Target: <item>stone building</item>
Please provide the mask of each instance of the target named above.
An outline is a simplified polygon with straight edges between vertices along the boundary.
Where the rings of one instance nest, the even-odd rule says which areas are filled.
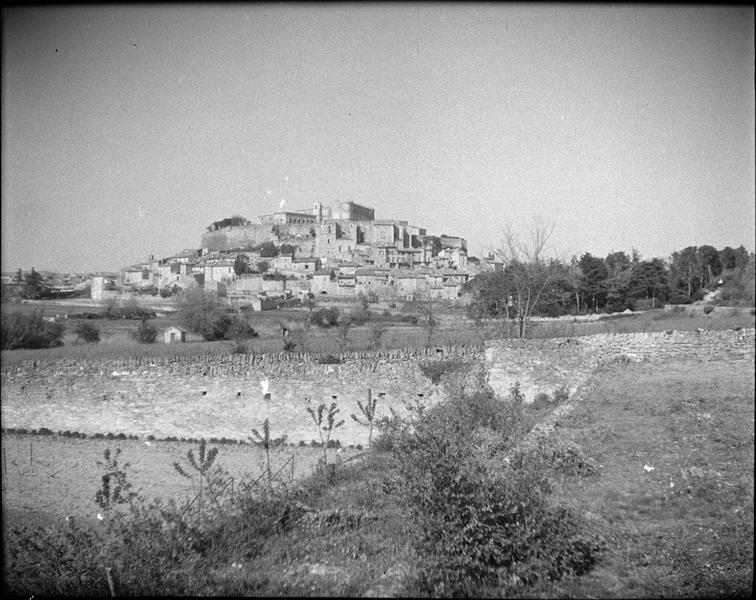
[[[360,205],[350,201],[344,201],[346,202],[341,202],[332,210],[332,218],[336,220],[355,221],[372,221],[375,217],[375,213],[374,209]]]
[[[279,226],[298,225],[308,225],[318,223],[316,215],[307,212],[279,211],[269,215],[260,216],[260,223],[263,225]]]
[[[163,337],[164,343],[168,344],[177,343],[181,343],[186,341],[186,330],[182,328],[174,326],[170,326],[163,331]]]

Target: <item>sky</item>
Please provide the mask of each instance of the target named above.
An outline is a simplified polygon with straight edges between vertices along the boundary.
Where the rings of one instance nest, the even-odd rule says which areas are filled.
[[[744,246],[751,252],[755,244],[754,8],[749,6],[465,3],[196,4],[6,7],[2,10],[2,272],[31,269],[70,272],[116,270],[153,256],[166,257],[185,248],[199,248],[202,233],[211,222],[238,214],[254,220],[281,208],[296,209],[348,200],[375,208],[376,218],[405,220],[432,233],[466,237],[470,254],[480,256],[499,244],[506,226],[525,238],[534,219],[554,225],[549,251],[561,257],[637,250],[643,258],[663,257],[690,245]]]

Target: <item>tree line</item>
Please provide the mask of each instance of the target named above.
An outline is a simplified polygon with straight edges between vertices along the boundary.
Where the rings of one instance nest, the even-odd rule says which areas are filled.
[[[540,239],[536,237],[527,244],[520,244],[513,235],[507,234],[501,247],[492,253],[499,261],[501,268],[479,274],[466,283],[463,289],[472,294],[474,301],[467,307],[473,318],[491,317],[510,318],[519,322],[522,330],[530,316],[556,316],[594,312],[620,312],[627,309],[638,310],[658,308],[666,303],[685,304],[701,300],[707,292],[719,288],[719,302],[729,305],[754,306],[754,254],[747,251],[742,245],[734,249],[728,246],[718,250],[710,245],[690,246],[673,253],[669,260],[654,258],[644,260],[634,248],[629,255],[622,251],[610,253],[604,258],[587,252],[568,261],[544,257],[543,248],[549,232],[542,229]]]

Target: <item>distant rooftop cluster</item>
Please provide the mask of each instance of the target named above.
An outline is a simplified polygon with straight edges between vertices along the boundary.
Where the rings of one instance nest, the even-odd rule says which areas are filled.
[[[346,200],[328,208],[316,202],[311,209],[283,210],[260,216],[256,223],[235,217],[214,223],[201,237],[200,248],[184,250],[162,260],[151,256],[145,261],[123,269],[120,276],[120,284],[127,287],[176,290],[198,286],[238,300],[313,294],[347,296],[365,293],[384,298],[409,297],[420,292],[452,300],[461,297],[461,285],[479,271],[481,261],[468,258],[466,239],[450,235],[431,235],[423,228],[396,219],[375,219],[375,209]]]

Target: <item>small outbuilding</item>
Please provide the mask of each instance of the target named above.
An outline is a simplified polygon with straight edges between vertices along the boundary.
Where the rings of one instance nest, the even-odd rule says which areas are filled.
[[[168,344],[182,342],[186,342],[186,330],[182,328],[173,326],[167,328],[163,331],[164,343]]]

